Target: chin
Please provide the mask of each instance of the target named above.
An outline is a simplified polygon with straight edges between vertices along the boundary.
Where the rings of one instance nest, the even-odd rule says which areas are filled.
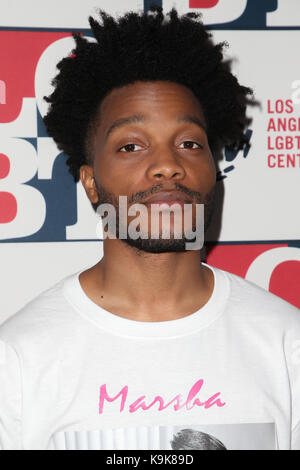
[[[188,240],[182,239],[145,239],[139,238],[135,240],[127,238],[128,239],[122,239],[122,241],[130,246],[142,251],[150,253],[159,253],[178,252],[182,252],[187,251],[185,245]]]

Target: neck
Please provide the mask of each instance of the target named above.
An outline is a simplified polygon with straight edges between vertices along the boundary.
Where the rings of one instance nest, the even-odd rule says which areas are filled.
[[[174,252],[155,254],[139,251],[120,240],[104,239],[104,256],[96,265],[80,275],[80,282],[87,295],[97,304],[111,312],[130,319],[141,321],[165,321],[183,317],[196,311],[206,303],[211,295],[213,288],[213,273],[201,263],[199,250],[193,250],[178,253]]]

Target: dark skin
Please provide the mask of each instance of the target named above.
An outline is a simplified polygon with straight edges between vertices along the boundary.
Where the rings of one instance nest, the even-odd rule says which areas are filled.
[[[160,81],[152,82],[137,82],[112,91],[105,97],[100,106],[99,113],[100,119],[92,139],[93,159],[90,165],[85,165],[80,168],[80,179],[92,204],[99,202],[99,193],[96,187],[101,187],[115,196],[124,195],[129,198],[138,193],[141,195],[139,203],[143,202],[143,192],[148,195],[151,188],[159,187],[161,191],[173,189],[178,184],[205,197],[213,190],[216,182],[216,170],[206,135],[206,122],[199,102],[191,90],[179,84]],[[200,250],[193,250],[178,252],[152,253],[139,250],[129,245],[122,240],[105,238],[103,242],[103,257],[97,264],[80,275],[80,283],[87,296],[95,303],[110,312],[125,318],[140,321],[165,321],[181,318],[193,313],[205,305],[213,292],[214,284],[212,272],[200,262]],[[142,113],[144,121],[127,124],[114,128],[106,138],[108,130],[118,119]],[[199,123],[178,120],[183,115],[196,117]]]

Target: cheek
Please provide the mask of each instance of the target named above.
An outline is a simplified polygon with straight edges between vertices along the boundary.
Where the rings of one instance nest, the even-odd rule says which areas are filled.
[[[129,194],[136,183],[138,176],[136,168],[127,168],[119,161],[110,157],[109,155],[102,155],[95,158],[94,165],[94,173],[98,182],[102,187],[111,192],[115,194],[124,195]]]
[[[209,161],[209,165],[208,172],[210,176],[211,186],[215,185],[216,181],[216,176],[217,172],[215,162],[213,157],[211,154],[211,157]]]
[[[200,160],[197,166],[190,169],[191,173],[190,172],[191,176],[195,182],[196,186],[203,191],[206,192],[210,191],[216,182],[216,168],[214,160],[212,156],[207,156],[207,158]]]
[[[110,187],[118,185],[119,179],[118,170],[117,166],[112,164],[112,159],[107,155],[98,153],[95,158],[93,167],[94,173],[99,184],[105,188],[110,189]]]

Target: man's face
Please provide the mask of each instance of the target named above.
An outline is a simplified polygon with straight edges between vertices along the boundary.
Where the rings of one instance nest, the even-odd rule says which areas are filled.
[[[193,204],[192,223],[188,229],[195,230],[195,204],[205,204],[205,212],[206,230],[210,220],[216,176],[216,170],[207,140],[205,119],[200,104],[193,93],[188,88],[172,82],[156,81],[150,82],[137,82],[111,91],[102,101],[99,111],[99,122],[91,143],[93,162],[88,172],[84,170],[87,166],[81,167],[81,179],[92,203],[109,203],[116,207],[118,217],[118,199],[120,195],[127,196],[128,206],[135,203],[142,203],[161,192],[176,190],[189,202]],[[139,238],[135,240],[129,238],[122,240],[130,245],[148,252],[156,253],[185,250],[184,230],[181,239],[174,238],[174,234],[177,230],[173,216],[171,216],[171,231],[169,239],[151,239],[150,232],[151,222],[150,207],[148,204],[149,222],[149,237],[145,239]],[[132,217],[127,216],[127,227]],[[160,217],[160,236],[162,229]]]

